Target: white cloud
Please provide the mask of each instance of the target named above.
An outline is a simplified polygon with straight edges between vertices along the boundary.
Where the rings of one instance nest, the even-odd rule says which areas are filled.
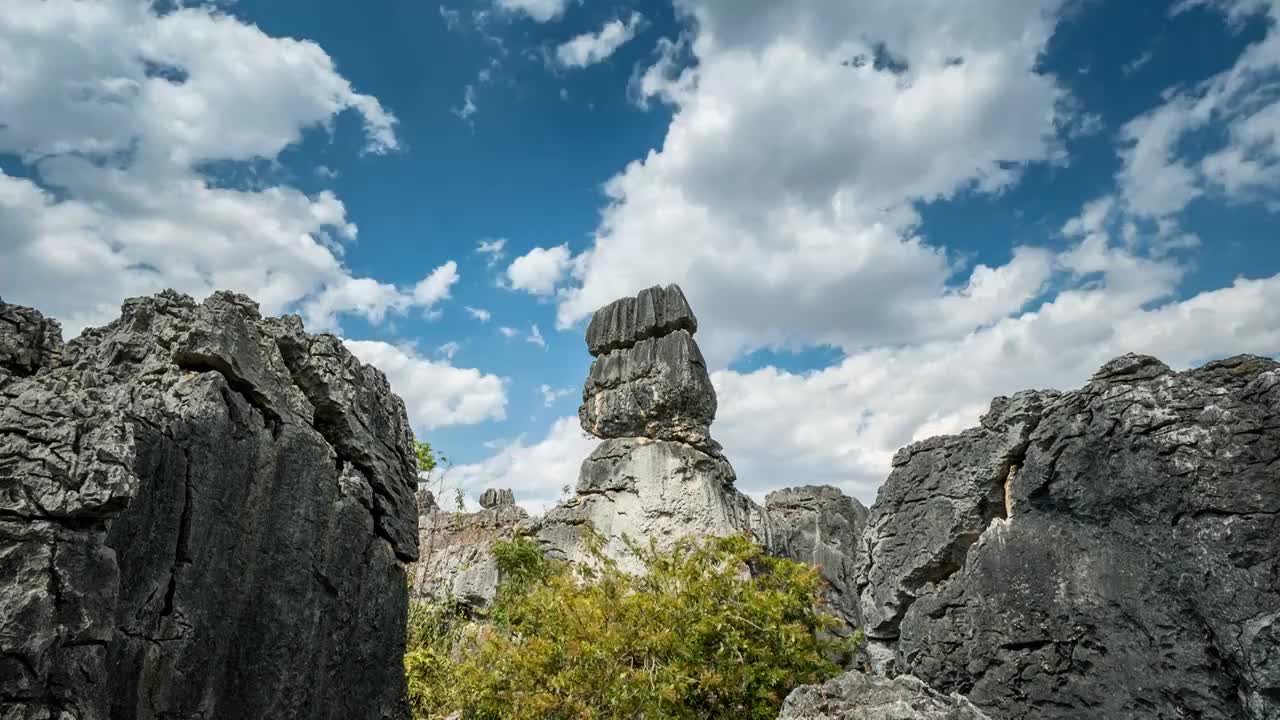
[[[520,333],[517,329],[505,326],[501,326],[498,328],[498,332],[505,337],[509,339],[514,337]]]
[[[451,287],[459,280],[456,261],[449,261],[437,268],[414,287],[413,296],[415,303],[428,307],[450,297]]]
[[[545,296],[553,294],[557,285],[565,276],[573,263],[567,243],[550,248],[535,247],[526,254],[514,260],[507,269],[507,280],[511,288],[526,291],[532,294]]]
[[[534,344],[544,349],[547,349],[547,344],[539,329],[538,325],[533,324],[526,339],[527,342]]]
[[[1280,210],[1275,197],[1280,188],[1280,102],[1273,89],[1280,80],[1280,3],[1264,0],[1195,0],[1178,5],[1177,13],[1198,5],[1221,9],[1230,24],[1238,27],[1246,18],[1265,14],[1268,26],[1266,36],[1248,47],[1231,67],[1192,89],[1170,91],[1162,105],[1130,122],[1122,133],[1131,146],[1122,156],[1124,166],[1119,177],[1125,199],[1133,213],[1150,217],[1167,217],[1182,211],[1193,199],[1214,191],[1235,202],[1261,202],[1273,210]],[[1189,134],[1213,123],[1220,123],[1226,128],[1226,142],[1204,149],[1204,142],[1189,148],[1182,142]]]
[[[562,290],[557,323],[566,328],[615,298],[653,284],[679,282],[699,314],[709,363],[721,365],[743,348],[794,347],[823,343],[849,348],[949,337],[1016,312],[1040,294],[1050,271],[1046,253],[1027,249],[1005,266],[966,268],[920,236],[914,202],[947,198],[962,192],[997,192],[1013,183],[1028,162],[1062,162],[1058,128],[1067,124],[1065,92],[1054,79],[1035,70],[1054,28],[1054,2],[935,2],[926,10],[893,2],[752,3],[747,12],[737,0],[686,0],[678,6],[694,19],[688,47],[697,63],[677,72],[680,42],[663,43],[657,73],[642,73],[632,92],[674,104],[674,114],[661,149],[630,165],[605,186],[610,199],[591,247],[574,273],[577,286]],[[879,42],[898,61],[899,73],[875,59]]]
[[[464,89],[463,104],[459,107],[455,107],[451,108],[451,112],[462,120],[469,122],[472,115],[479,111],[475,101],[475,87],[471,84],[467,84]]]
[[[542,384],[539,389],[544,401],[545,406],[549,407],[553,405],[559,398],[567,396],[573,393],[574,389],[569,387],[561,388],[553,388],[547,384]]]
[[[506,415],[506,379],[474,369],[457,368],[449,364],[422,357],[411,347],[394,345],[379,341],[359,341],[344,339],[344,343],[361,361],[374,365],[386,374],[393,390],[405,400],[412,426],[420,432],[446,426],[474,424],[489,420],[503,420]]]
[[[328,190],[311,196],[289,187],[261,183],[252,190],[211,183],[204,164],[272,161],[309,128],[327,128],[338,114],[349,111],[363,122],[367,153],[396,150],[395,119],[375,98],[357,93],[335,69],[331,58],[313,42],[274,37],[209,7],[184,7],[159,15],[150,3],[120,0],[85,3],[68,0],[13,0],[0,17],[0,104],[7,112],[0,130],[0,152],[18,156],[34,170],[34,180],[0,173],[0,284],[9,300],[34,305],[63,320],[70,334],[116,315],[121,299],[172,287],[200,298],[221,287],[247,292],[270,314],[308,306],[322,323],[340,312],[356,311],[374,321],[402,302],[390,286],[352,275],[341,263],[341,245],[358,234],[341,201]]]
[[[437,347],[437,353],[445,357],[447,361],[452,362],[453,358],[461,348],[461,345],[455,341],[449,341]]]
[[[505,254],[506,238],[499,238],[490,240],[482,240],[477,245],[476,252],[488,256],[487,264],[491,267],[497,263]]]
[[[483,323],[487,323],[492,317],[491,312],[485,309],[468,306],[464,306],[465,311],[475,319]]]
[[[580,34],[558,46],[556,50],[557,61],[564,68],[583,68],[604,61],[623,45],[635,37],[642,20],[642,15],[633,12],[625,22],[620,19],[614,19],[604,24],[599,31]]]
[[[568,4],[569,0],[496,0],[495,5],[502,10],[514,13],[522,13],[537,22],[543,23],[557,19],[563,15]]]
[[[523,436],[510,443],[489,458],[479,463],[457,466],[452,469],[450,479],[459,483],[466,492],[473,495],[488,487],[512,489],[519,505],[535,513],[542,512],[561,497],[564,486],[575,487],[581,462],[592,452],[599,441],[582,432],[576,415],[557,419],[545,438],[535,444],[526,444]]]

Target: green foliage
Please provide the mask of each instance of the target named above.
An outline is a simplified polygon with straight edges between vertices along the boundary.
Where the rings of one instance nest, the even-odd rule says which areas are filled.
[[[821,582],[815,569],[789,560],[768,557],[743,535],[680,541],[669,551],[658,551],[653,544],[630,547],[647,572],[630,575],[599,553],[599,542],[589,544],[596,560],[594,570],[546,561],[533,541],[523,538],[495,544],[494,551],[504,581],[486,624],[468,623],[446,609],[415,610],[405,664],[416,719],[440,719],[459,709],[467,720],[672,719],[774,719],[785,695],[797,685],[822,681],[840,670],[829,661],[835,641],[818,639],[835,621],[814,610]]]
[[[429,442],[415,440],[415,451],[417,467],[420,472],[429,473],[435,470],[440,462],[447,462],[447,459],[440,457],[438,458],[434,450]]]

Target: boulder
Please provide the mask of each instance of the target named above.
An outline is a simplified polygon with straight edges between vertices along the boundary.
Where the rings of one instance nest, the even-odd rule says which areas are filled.
[[[785,701],[778,720],[989,720],[989,718],[964,698],[956,694],[946,695],[933,690],[913,676],[901,675],[891,679],[852,670],[821,685],[802,686],[793,691]]]
[[[95,720],[172,717],[407,718],[402,662],[407,594],[404,562],[417,557],[414,454],[406,410],[378,370],[361,364],[332,336],[307,336],[297,318],[262,318],[255,303],[238,294],[216,293],[202,303],[172,292],[126,301],[120,319],[57,348],[56,326],[25,309],[0,304],[0,361],[9,379],[0,383],[0,717]]]
[[[868,518],[856,580],[868,635],[882,670],[913,674],[943,692],[961,692],[993,718],[1172,717],[1273,719],[1280,716],[1280,383],[1280,363],[1243,355],[1177,374],[1152,357],[1128,355],[1107,363],[1083,389],[1067,393],[1030,392],[996,400],[977,429],[912,445],[900,452]]]

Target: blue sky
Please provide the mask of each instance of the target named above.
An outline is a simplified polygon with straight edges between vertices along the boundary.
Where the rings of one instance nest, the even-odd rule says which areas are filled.
[[[485,485],[509,486],[532,507],[554,500],[592,446],[573,417],[590,360],[581,337],[591,309],[653,283],[680,282],[692,301],[721,402],[715,433],[751,494],[798,483],[835,483],[869,503],[901,444],[973,425],[992,396],[1030,387],[1076,387],[1113,354],[1146,351],[1179,368],[1238,352],[1280,354],[1280,251],[1272,230],[1280,196],[1280,3],[1264,0],[1129,2],[1094,0],[940,0],[786,3],[740,0],[610,3],[569,0],[394,0],[378,4],[284,0],[154,4],[135,0],[21,0],[0,21],[0,295],[60,317],[71,334],[114,317],[122,298],[173,287],[201,298],[219,287],[249,292],[269,313],[300,312],[311,330],[340,333],[359,356],[382,367],[406,401],[417,430],[455,462],[446,479],[474,495]]]

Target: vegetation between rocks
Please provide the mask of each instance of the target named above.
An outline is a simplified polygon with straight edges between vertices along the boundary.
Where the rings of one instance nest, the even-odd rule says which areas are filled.
[[[770,557],[744,535],[681,540],[664,552],[653,546],[630,545],[647,572],[637,575],[626,573],[601,553],[599,541],[588,544],[595,563],[574,566],[545,560],[535,542],[525,537],[495,544],[494,551],[504,580],[494,604],[483,618],[468,618],[447,603],[413,603],[410,610],[405,667],[415,719],[441,719],[458,712],[465,720],[627,718],[774,718],[786,694],[798,685],[822,681],[840,670],[829,658],[849,652],[860,637],[833,640],[826,632],[838,622],[815,608],[821,581],[817,570],[795,561]]]

